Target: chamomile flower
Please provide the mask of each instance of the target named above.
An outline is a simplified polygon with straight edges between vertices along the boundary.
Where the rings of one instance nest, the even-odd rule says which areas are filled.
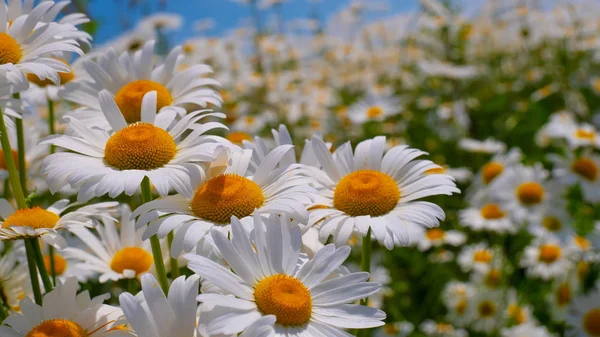
[[[459,246],[463,244],[466,240],[466,235],[460,231],[452,230],[443,230],[439,228],[431,228],[425,230],[421,239],[417,242],[417,246],[420,251],[425,251],[430,249],[433,247],[439,247],[443,245]]]
[[[169,54],[162,65],[153,66],[154,50],[154,41],[147,41],[140,52],[132,53],[125,53],[119,56],[114,50],[110,49],[104,54],[99,56],[96,61],[87,60],[82,64],[92,80],[75,81],[68,85],[63,96],[68,100],[83,106],[70,114],[81,120],[89,120],[99,126],[110,128],[110,126],[98,118],[104,109],[99,94],[102,90],[107,90],[114,98],[116,104],[125,121],[129,124],[143,121],[143,98],[148,92],[156,91],[156,108],[158,112],[167,112],[169,116],[185,114],[188,107],[206,107],[207,102],[217,106],[221,106],[221,99],[217,91],[213,90],[209,86],[219,86],[217,81],[203,76],[211,73],[212,69],[208,65],[198,64],[182,70],[178,69],[181,53],[181,47],[174,48]]]
[[[197,303],[196,299],[199,287],[199,277],[195,275],[188,277],[182,276],[174,280],[170,286],[168,296],[165,295],[154,276],[145,273],[141,280],[142,292],[135,296],[126,292],[120,295],[119,302],[128,321],[138,336],[151,337],[168,337],[172,336],[183,337],[195,337]]]
[[[500,153],[495,155],[490,161],[483,165],[472,181],[472,186],[468,189],[468,194],[474,201],[478,198],[483,198],[486,194],[490,194],[488,188],[493,181],[507,171],[511,167],[520,162],[522,158],[522,153],[518,148],[514,148],[505,153]]]
[[[555,164],[554,168],[552,172],[561,184],[568,186],[579,184],[582,190],[584,200],[593,203],[600,203],[600,156],[594,154],[590,151],[586,151],[580,156],[575,157],[572,153],[568,153],[566,158],[555,156],[549,157]]]
[[[160,195],[167,195],[172,188],[178,191],[189,190],[190,180],[187,168],[199,162],[212,160],[215,147],[221,138],[203,135],[208,130],[225,127],[217,122],[197,124],[200,119],[211,116],[222,117],[221,113],[192,112],[175,123],[170,119],[160,119],[157,115],[157,92],[151,92],[145,95],[141,108],[142,113],[140,122],[128,125],[111,94],[104,90],[99,94],[100,105],[106,119],[110,126],[110,130],[106,131],[88,126],[84,122],[74,118],[69,118],[69,127],[71,135],[57,135],[49,137],[41,144],[51,144],[71,151],[52,154],[44,159],[41,172],[46,178],[51,192],[56,192],[67,183],[79,190],[78,200],[85,201],[107,193],[113,198],[124,192],[128,195],[133,195],[138,189],[143,179],[147,176]]]
[[[388,117],[398,113],[402,110],[400,99],[394,96],[382,96],[371,94],[349,107],[346,115],[353,123],[361,124],[370,121],[381,121]]]
[[[447,284],[442,293],[442,299],[448,311],[447,317],[449,321],[456,325],[456,326],[463,327],[469,324],[471,319],[467,310],[474,295],[476,294],[473,284],[454,281],[452,281]]]
[[[504,152],[506,149],[506,145],[503,143],[492,138],[488,138],[483,141],[475,140],[477,139],[464,138],[459,141],[459,147],[464,150],[469,152],[478,153],[486,153],[495,154]]]
[[[154,271],[154,262],[150,242],[141,240],[142,231],[135,231],[135,224],[128,206],[124,205],[120,208],[121,213],[117,231],[117,223],[111,219],[105,219],[102,225],[97,225],[96,229],[98,236],[86,228],[78,228],[70,230],[88,247],[85,249],[69,247],[62,252],[68,259],[79,262],[78,267],[84,270],[88,270],[100,274],[99,280],[102,284],[109,280],[116,281],[122,279],[128,279],[140,277],[146,273]],[[163,254],[166,263],[169,254]]]
[[[559,277],[553,282],[551,291],[547,294],[545,298],[550,310],[550,314],[553,320],[557,322],[561,322],[565,321],[568,309],[579,291],[580,287],[576,277],[573,277],[569,271],[561,277]]]
[[[462,270],[466,272],[473,270],[484,273],[490,270],[497,261],[499,259],[498,252],[491,248],[486,243],[477,243],[477,244],[466,246],[462,249],[458,256],[458,262]]]
[[[425,171],[439,167],[429,160],[413,160],[426,153],[406,146],[395,146],[384,154],[385,137],[378,137],[359,143],[353,153],[350,143],[343,144],[332,155],[323,141],[317,137],[313,137],[311,141],[316,156],[322,166],[322,171],[315,172],[321,198],[318,200],[319,206],[311,211],[309,225],[324,219],[320,226],[320,237],[324,242],[332,234],[336,245],[344,245],[355,229],[364,236],[371,229],[375,239],[390,250],[396,245],[408,245],[407,228],[408,224],[415,224],[429,228],[436,227],[445,216],[444,212],[437,204],[416,200],[429,196],[442,194],[447,195],[460,192],[457,188],[452,177],[444,174],[426,175]]]
[[[21,313],[11,314],[3,323],[7,325],[0,326],[0,335],[15,337],[34,337],[57,336],[82,337],[96,337],[100,336],[115,337],[132,336],[126,332],[111,329],[122,322],[123,312],[119,308],[101,303],[109,296],[103,295],[91,299],[87,290],[77,295],[78,284],[76,278],[70,278],[63,284],[59,284],[50,292],[44,295],[43,306],[37,305],[28,297],[24,298],[20,303]]]
[[[106,202],[88,205],[71,212],[64,212],[68,209],[76,205],[71,203],[66,199],[59,200],[47,208],[43,208],[36,206],[16,210],[9,202],[4,199],[0,199],[0,216],[3,220],[1,224],[0,233],[0,240],[11,240],[27,238],[40,238],[50,245],[58,249],[63,249],[67,247],[67,242],[58,231],[61,229],[73,229],[81,227],[92,227],[99,220],[110,216],[106,213],[116,206],[117,202]]]
[[[551,197],[555,196],[554,192],[548,184],[548,173],[541,165],[529,166],[517,165],[509,170],[495,181],[490,187],[494,197],[498,199],[503,209],[506,209],[514,221],[518,223],[538,217]]]
[[[502,206],[496,202],[479,202],[478,204],[460,211],[459,216],[462,226],[469,228],[475,231],[486,231],[498,233],[516,233],[518,227],[511,219],[508,212],[502,208]]]
[[[570,307],[567,318],[567,323],[569,326],[568,335],[580,337],[591,337],[600,336],[600,289],[595,289],[587,294],[576,297]]]
[[[521,325],[526,324],[535,323],[535,319],[532,315],[532,308],[530,305],[520,302],[515,289],[509,289],[508,292],[507,306],[504,313],[505,319],[511,323],[515,325]]]
[[[563,275],[565,271],[573,267],[573,263],[570,258],[574,252],[568,247],[563,246],[557,238],[552,236],[547,236],[534,240],[531,245],[525,248],[524,253],[519,264],[526,269],[529,276],[538,277],[547,280]]]
[[[213,240],[227,262],[228,269],[204,257],[192,254],[184,255],[189,260],[188,267],[203,278],[216,285],[227,295],[216,293],[204,293],[198,296],[198,300],[205,304],[229,308],[227,312],[215,319],[208,333],[234,334],[244,331],[248,325],[266,315],[276,315],[275,332],[278,336],[302,336],[317,335],[350,336],[340,329],[358,329],[371,328],[383,325],[384,313],[377,309],[350,303],[373,294],[380,289],[380,284],[364,282],[369,278],[369,273],[351,273],[341,276],[333,275],[350,253],[350,247],[336,248],[332,245],[326,246],[315,254],[314,259],[306,260],[300,256],[301,236],[299,227],[290,225],[288,219],[274,215],[267,219],[254,215],[253,241],[237,219],[232,219],[232,241],[219,231],[212,231]]]
[[[594,126],[590,124],[583,123],[581,124],[574,124],[568,125],[568,128],[564,131],[566,140],[571,148],[575,149],[581,147],[593,147],[600,150],[600,135]]]
[[[528,224],[529,232],[536,236],[541,237],[549,235],[559,237],[562,241],[574,235],[573,225],[575,220],[567,212],[565,203],[559,198],[554,198],[551,204],[547,205],[535,218],[530,220]]]
[[[473,298],[468,309],[468,314],[471,318],[471,322],[470,326],[474,331],[488,333],[503,326],[503,320],[502,318],[504,309],[502,306],[502,293],[497,291],[486,291],[484,292],[478,292]]]
[[[312,201],[312,197],[316,191],[310,186],[314,181],[305,175],[302,166],[296,164],[283,166],[282,161],[292,149],[292,145],[281,145],[272,150],[253,171],[250,166],[252,150],[228,150],[224,148],[217,151],[217,159],[212,163],[205,174],[200,169],[191,174],[190,192],[173,195],[154,200],[141,206],[133,214],[138,218],[136,228],[147,228],[144,232],[144,239],[156,234],[161,238],[165,237],[169,232],[174,231],[175,235],[171,248],[171,253],[178,257],[182,251],[189,252],[212,229],[218,230],[225,234],[229,233],[231,217],[236,216],[244,223],[251,220],[253,214],[284,214],[297,222],[305,222],[308,216],[306,208]]]
[[[10,64],[14,65],[20,72],[33,74],[42,80],[47,78],[58,84],[60,80],[58,72],[69,72],[69,67],[63,63],[51,57],[53,53],[64,51],[82,54],[76,39],[82,35],[73,25],[53,22],[45,23],[44,18],[57,13],[62,8],[62,4],[57,4],[53,1],[44,1],[35,6],[29,13],[19,16],[11,20],[7,6],[3,4],[0,9],[0,42],[1,47],[0,68]]]

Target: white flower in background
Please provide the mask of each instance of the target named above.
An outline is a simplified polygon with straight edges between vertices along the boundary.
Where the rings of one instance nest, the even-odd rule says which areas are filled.
[[[102,304],[110,295],[106,294],[91,299],[87,290],[77,295],[78,284],[76,278],[70,278],[63,284],[59,284],[50,292],[44,295],[44,306],[36,305],[28,296],[20,302],[21,313],[12,314],[3,323],[8,325],[0,326],[0,335],[14,337],[62,336],[77,337],[88,337],[91,333],[109,337],[123,337],[132,335],[124,331],[112,329],[122,323],[123,313],[118,307]]]
[[[466,235],[460,231],[452,230],[445,230],[438,228],[431,228],[429,229],[423,229],[423,235],[417,243],[417,246],[420,251],[425,251],[430,249],[434,247],[439,247],[443,245],[457,246],[461,246],[466,240]]]
[[[400,99],[394,96],[382,96],[371,94],[348,107],[346,114],[348,118],[354,123],[361,124],[370,121],[381,121],[388,117],[399,113],[403,108]]]
[[[248,325],[266,315],[276,315],[275,332],[277,336],[316,335],[347,336],[341,329],[356,329],[371,328],[383,325],[384,313],[377,309],[350,303],[375,293],[381,288],[380,284],[364,282],[370,277],[368,273],[352,273],[339,276],[333,276],[351,252],[349,247],[336,248],[332,245],[326,246],[315,254],[314,259],[306,260],[300,256],[301,236],[299,227],[290,225],[288,220],[273,215],[267,219],[254,215],[253,241],[237,219],[233,218],[231,241],[219,231],[212,231],[213,240],[227,262],[228,269],[204,257],[192,254],[184,255],[189,260],[188,267],[205,279],[218,286],[225,295],[218,293],[204,293],[198,296],[198,300],[206,305],[214,305],[226,310],[208,326],[208,333],[234,334],[244,331]]]
[[[332,155],[322,139],[313,136],[311,141],[315,153],[322,167],[322,171],[315,171],[320,197],[314,201],[318,204],[311,212],[309,226],[324,219],[320,224],[320,237],[323,242],[332,234],[336,245],[344,245],[355,229],[365,237],[370,228],[375,239],[389,249],[399,245],[407,245],[409,241],[407,227],[409,223],[429,228],[438,226],[440,220],[446,218],[443,211],[437,204],[416,200],[433,195],[459,193],[452,177],[444,174],[424,174],[428,170],[439,167],[429,160],[414,160],[426,153],[406,146],[397,146],[384,153],[385,137],[377,137],[357,144],[354,154],[349,143],[342,144]]]
[[[410,322],[405,321],[401,322],[389,323],[375,331],[375,337],[406,337],[410,335],[414,330],[414,325]]]
[[[2,220],[0,231],[0,240],[11,240],[27,238],[40,238],[50,245],[59,249],[63,249],[67,247],[67,242],[58,230],[63,229],[74,229],[84,227],[92,227],[96,224],[98,220],[110,218],[108,212],[114,208],[117,204],[116,202],[106,202],[88,205],[80,208],[71,212],[64,212],[72,207],[78,205],[72,203],[67,199],[63,199],[58,201],[46,208],[42,208],[37,206],[20,209],[15,209],[6,199],[0,199],[0,216]]]
[[[22,261],[25,254],[25,248],[22,242],[15,242],[12,248],[4,254],[0,260],[0,294],[6,306],[11,310],[16,312],[20,311],[19,303],[21,299],[27,296],[33,296],[27,265]]]
[[[459,141],[459,147],[467,152],[480,153],[496,154],[504,152],[506,149],[506,145],[502,142],[496,140],[492,138],[488,138],[483,141],[478,140],[469,138],[464,138]]]
[[[551,236],[546,236],[534,240],[530,246],[526,247],[520,262],[520,266],[527,268],[527,276],[539,277],[545,280],[552,279],[562,275],[574,265],[571,259],[573,252],[570,248],[562,245],[558,238]]]
[[[519,226],[512,221],[507,210],[503,209],[502,206],[495,202],[478,202],[477,204],[465,209],[459,211],[460,224],[475,231],[486,231],[498,233],[516,233],[519,227]]]
[[[555,335],[551,334],[545,326],[539,326],[532,323],[526,323],[528,324],[517,325],[509,328],[505,328],[501,330],[502,337],[551,337]]]
[[[574,149],[581,147],[592,147],[600,150],[600,135],[594,126],[586,123],[576,124],[567,125],[567,129],[563,131],[566,135],[566,139],[570,147]]]
[[[570,269],[564,276],[560,276],[556,279],[553,282],[551,291],[546,296],[546,301],[549,307],[550,314],[552,319],[557,322],[564,322],[566,318],[567,312],[572,302],[579,292],[581,288],[576,276]]]
[[[488,333],[503,326],[503,312],[504,312],[502,292],[494,291],[485,291],[479,292],[470,300],[467,313],[471,319],[470,327],[475,331]]]
[[[583,337],[591,337],[600,336],[600,289],[594,289],[588,293],[575,298],[571,305],[567,316],[568,334],[572,336]]]
[[[554,164],[554,168],[552,172],[553,176],[562,184],[566,186],[577,184],[581,187],[584,200],[591,203],[600,203],[600,156],[588,150],[583,152],[580,156],[575,156],[572,152],[567,152],[567,156],[564,158],[557,155],[550,155],[550,159]]]
[[[565,202],[566,201],[560,198],[555,198],[540,212],[536,218],[532,219],[528,222],[528,228],[529,232],[536,236],[541,237],[549,235],[559,237],[563,242],[575,234],[574,226],[575,220],[567,211]]]
[[[484,273],[490,270],[499,259],[498,252],[494,249],[489,247],[486,243],[481,242],[476,244],[467,246],[464,247],[459,254],[457,260],[462,270],[466,272],[473,270]]]
[[[472,184],[468,190],[468,195],[472,203],[479,201],[485,198],[489,198],[489,194],[490,192],[488,188],[490,184],[508,170],[508,169],[517,164],[522,160],[522,154],[520,149],[516,148],[512,148],[506,153],[497,153],[490,161],[483,165],[479,171],[472,180]]]
[[[51,154],[42,161],[42,175],[46,177],[51,192],[56,192],[67,183],[79,191],[77,200],[84,201],[106,194],[113,198],[123,193],[131,196],[138,190],[143,179],[147,176],[160,196],[167,195],[173,188],[179,192],[190,190],[190,178],[187,170],[199,163],[213,160],[214,150],[218,143],[225,139],[203,134],[214,128],[225,128],[222,124],[215,122],[200,124],[195,122],[207,117],[224,117],[219,113],[211,113],[204,111],[196,111],[175,122],[171,119],[161,119],[157,113],[157,92],[151,92],[145,95],[141,108],[142,113],[140,122],[128,125],[113,97],[104,89],[99,95],[102,112],[110,126],[108,131],[91,127],[89,121],[82,121],[75,118],[69,118],[69,127],[72,135],[52,135],[41,144],[51,144],[71,151]]]
[[[419,328],[426,336],[435,337],[468,337],[468,332],[463,329],[458,329],[450,324],[443,322],[436,322],[432,320],[428,319],[420,324]]]

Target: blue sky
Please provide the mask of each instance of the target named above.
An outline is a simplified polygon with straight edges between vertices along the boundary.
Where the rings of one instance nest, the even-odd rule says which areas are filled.
[[[172,38],[178,42],[195,35],[192,29],[192,23],[198,19],[211,18],[216,20],[216,28],[209,34],[217,35],[229,29],[237,26],[250,15],[249,10],[246,6],[227,0],[163,0],[167,3],[165,11],[181,14],[184,18],[185,24],[181,31],[173,34]],[[121,23],[125,22],[133,27],[142,16],[142,11],[149,12],[155,11],[160,0],[151,0],[139,1],[147,4],[144,9],[131,10],[127,6],[128,0],[91,0],[90,11],[94,17],[100,21],[100,26],[95,38],[95,43],[102,43],[114,37],[124,30]],[[289,0],[283,7],[283,13],[285,20],[308,17],[314,5],[305,0]],[[336,12],[347,4],[349,0],[323,0],[318,6],[320,17],[324,18]],[[417,8],[418,0],[388,0],[390,11],[382,15],[391,15]],[[268,14],[263,12],[263,19],[267,18]]]

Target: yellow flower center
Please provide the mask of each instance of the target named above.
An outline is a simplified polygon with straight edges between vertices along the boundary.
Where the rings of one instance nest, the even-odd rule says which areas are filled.
[[[544,189],[539,183],[535,182],[525,182],[517,187],[516,194],[520,202],[525,205],[530,206],[538,204],[542,201],[544,194]]]
[[[177,150],[175,141],[168,132],[162,129],[148,123],[136,123],[120,130],[111,136],[107,142],[105,147],[104,158],[107,164],[121,170],[152,170],[163,166],[171,161],[175,156]]]
[[[4,155],[4,153],[1,149],[0,152],[0,169],[8,170],[7,164]],[[14,150],[12,150],[12,151],[13,160],[18,169],[18,152]]]
[[[162,108],[171,104],[173,100],[171,95],[167,88],[161,84],[150,80],[138,80],[127,84],[118,91],[115,96],[115,101],[120,109],[125,119],[129,123],[133,123],[141,121],[141,110],[142,100],[145,94],[152,91],[157,91],[157,111]]]
[[[487,250],[479,250],[475,252],[473,256],[473,259],[475,262],[488,263],[492,260],[492,253]]]
[[[242,145],[244,140],[252,141],[252,137],[248,134],[244,132],[231,132],[226,136],[227,140],[231,141],[233,143],[238,145]]]
[[[483,206],[480,210],[480,212],[483,218],[488,219],[497,219],[504,218],[505,216],[505,212],[500,208],[498,204],[492,203]]]
[[[561,230],[562,228],[562,222],[557,217],[551,216],[547,216],[542,219],[542,225],[548,230],[552,232],[557,232]]]
[[[17,64],[20,60],[22,56],[22,52],[20,47],[18,43],[14,38],[9,35],[5,33],[0,33],[0,64],[9,64],[7,63]]]
[[[54,269],[55,275],[59,276],[61,275],[66,271],[67,267],[67,261],[61,256],[55,253],[53,256]],[[49,274],[51,270],[51,257],[48,255],[43,256],[43,260],[46,270],[47,270]]]
[[[572,171],[586,179],[593,182],[598,178],[598,172],[599,170],[597,166],[594,161],[588,158],[583,157],[577,159],[572,163],[571,168]]]
[[[51,320],[44,321],[36,326],[30,331],[24,337],[88,337],[88,333],[78,324],[70,320],[62,319],[53,319]]]
[[[145,250],[139,247],[125,247],[119,251],[113,256],[110,267],[114,271],[118,273],[123,273],[124,270],[134,270],[137,275],[149,271],[154,261],[152,255]]]
[[[373,106],[368,108],[366,113],[369,118],[375,118],[379,117],[383,115],[383,110],[381,107],[377,106]]]
[[[41,87],[52,86],[57,85],[47,78],[42,80],[36,75],[31,73],[27,75],[27,79],[31,82]],[[68,72],[58,72],[60,79],[60,85],[63,85],[73,80],[75,76],[71,67],[69,65],[70,71]],[[67,65],[69,64],[63,60],[59,60]]]
[[[430,240],[434,241],[443,239],[445,236],[445,232],[442,230],[438,228],[433,228],[426,231],[426,237]]]
[[[491,301],[487,300],[480,303],[479,303],[478,307],[478,311],[481,317],[487,318],[492,316],[494,315],[496,311],[496,307],[494,303]]]
[[[455,307],[455,311],[460,315],[464,314],[465,313],[468,306],[468,302],[465,300],[461,300],[460,303],[459,301]]]
[[[261,207],[264,203],[265,198],[260,187],[254,182],[242,176],[235,174],[222,174],[208,180],[198,188],[191,202],[190,206],[193,212],[199,217],[220,224],[228,224],[233,215],[239,218],[241,218],[251,215],[255,209]]]
[[[400,332],[399,330],[394,323],[389,323],[384,326],[384,329],[387,335],[396,335]]]
[[[501,163],[495,162],[489,162],[482,167],[482,181],[487,185],[490,183],[498,176],[503,172],[504,168],[504,167]]]
[[[584,261],[579,261],[577,265],[577,273],[579,280],[584,280],[589,272],[590,270],[590,266],[588,262]]]
[[[561,249],[559,246],[552,244],[545,244],[540,246],[539,251],[539,257],[542,262],[547,263],[552,263],[556,261],[561,255]]]
[[[333,203],[335,208],[351,216],[360,216],[364,215],[375,216],[380,216],[388,213],[394,209],[400,199],[400,191],[395,181],[389,176],[379,171],[365,170],[359,170],[351,173],[342,178],[338,183],[335,189]]]
[[[600,336],[600,308],[593,308],[584,315],[583,320],[583,327],[587,334],[591,336]]]
[[[584,250],[587,250],[591,248],[591,242],[582,236],[577,235],[574,237],[574,241],[576,245],[580,248]]]
[[[254,297],[258,309],[265,315],[275,315],[278,324],[285,326],[302,326],[310,320],[312,312],[312,298],[310,292],[302,282],[291,276],[283,274],[277,274],[269,277],[262,280],[255,286]]]
[[[581,129],[577,129],[574,134],[575,137],[580,139],[589,140],[589,141],[594,140],[596,136],[594,132],[590,130]]]
[[[567,305],[571,302],[572,295],[570,287],[568,283],[563,283],[557,288],[556,293],[556,301],[559,306],[563,307]]]
[[[524,323],[526,320],[525,312],[522,308],[517,305],[512,304],[514,305],[509,305],[508,309],[508,313],[511,319],[518,325]]]
[[[495,288],[499,286],[501,282],[501,276],[502,276],[500,271],[495,269],[493,269],[486,275],[485,280],[485,282],[488,287]]]
[[[1,228],[7,228],[13,226],[35,228],[33,229],[51,228],[55,227],[60,218],[57,214],[51,212],[38,207],[32,207],[18,210],[7,218],[6,218]]]

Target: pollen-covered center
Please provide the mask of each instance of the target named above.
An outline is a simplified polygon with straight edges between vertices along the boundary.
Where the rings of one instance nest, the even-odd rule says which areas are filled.
[[[53,319],[51,320],[47,320],[42,322],[36,326],[25,335],[25,337],[88,337],[88,333],[77,323],[73,321],[64,319]]]
[[[368,118],[375,118],[383,116],[384,113],[382,108],[378,106],[372,106],[368,108],[366,113]]]
[[[500,219],[505,217],[505,212],[501,209],[499,205],[494,203],[489,203],[480,208],[480,212],[483,218],[488,219]]]
[[[594,336],[592,337],[600,336],[600,308],[594,308],[589,311],[583,316],[583,327],[586,332],[589,336]]]
[[[50,273],[52,265],[51,262],[53,259],[54,271],[55,275],[59,276],[61,275],[66,271],[67,267],[67,261],[61,256],[57,254],[53,254],[52,258],[48,255],[43,256],[43,260],[46,270]]]
[[[482,317],[487,318],[495,315],[496,311],[496,306],[492,301],[488,300],[479,303],[478,308],[479,315]]]
[[[113,256],[110,267],[114,272],[121,273],[126,270],[131,270],[135,271],[137,275],[141,274],[150,270],[154,260],[151,254],[145,250],[139,247],[125,247],[119,251]]]
[[[228,140],[235,144],[242,145],[244,140],[252,141],[252,137],[248,134],[244,132],[236,131],[237,132],[232,132],[227,135],[226,138]]]
[[[14,226],[21,227],[28,227],[36,229],[49,228],[54,228],[59,220],[61,218],[56,214],[39,207],[32,207],[18,210],[13,214],[6,218],[2,225],[2,228],[6,228]]]
[[[361,216],[365,215],[374,216],[379,216],[387,214],[395,208],[400,198],[400,191],[395,181],[389,176],[379,171],[367,170],[360,170],[351,173],[343,177],[338,183],[335,189],[333,203],[335,208],[351,216]]]
[[[558,245],[550,244],[544,244],[539,247],[539,258],[542,262],[547,263],[552,263],[556,261],[561,255],[561,249]]]
[[[504,165],[500,163],[496,162],[490,162],[486,164],[485,164],[482,169],[482,179],[483,183],[487,185],[490,183],[498,176],[502,173],[504,169]]]
[[[492,253],[486,250],[479,250],[475,252],[473,256],[473,260],[476,262],[485,263],[489,263],[492,259]]]
[[[438,228],[433,228],[426,231],[426,237],[430,240],[434,241],[443,239],[445,236],[445,232],[442,230]]]
[[[133,123],[141,121],[141,112],[142,100],[145,94],[152,91],[157,91],[157,111],[162,108],[171,104],[173,100],[169,90],[161,84],[150,80],[138,80],[127,84],[118,91],[115,96],[115,101],[124,117],[128,123]]]
[[[27,74],[27,78],[30,82],[35,84],[41,87],[44,87],[52,85],[58,85],[47,78],[43,80],[33,73]],[[57,84],[63,85],[73,80],[75,76],[73,70],[66,61],[60,59],[58,60],[69,66],[70,72],[57,72],[61,81]]]
[[[521,203],[528,206],[532,206],[538,204],[542,201],[544,194],[544,189],[539,183],[535,182],[525,182],[517,187],[516,192],[517,197]]]
[[[547,216],[542,219],[542,223],[543,227],[552,232],[557,232],[561,230],[563,226],[561,220],[554,216]]]
[[[17,64],[20,60],[22,56],[22,52],[20,47],[18,43],[14,38],[9,35],[5,33],[0,33],[0,64],[9,64],[7,63]]]
[[[595,139],[595,135],[596,136],[594,132],[590,130],[581,129],[577,129],[574,134],[575,137],[580,139],[587,140],[591,141]]]
[[[286,326],[298,326],[303,325],[310,320],[312,312],[312,300],[310,292],[306,286],[299,280],[291,276],[283,274],[278,274],[268,277],[262,280],[256,285],[254,293],[254,299],[259,310],[266,315],[275,315],[278,324]]]
[[[264,204],[265,198],[259,185],[252,181],[242,176],[235,174],[222,174],[208,180],[198,188],[191,202],[190,206],[193,212],[199,217],[220,224],[227,224],[233,215],[239,218],[243,218],[252,214],[256,208],[260,208]]]
[[[120,130],[111,136],[106,144],[104,152],[104,158],[107,164],[121,170],[152,170],[163,166],[171,161],[175,156],[177,150],[175,141],[168,132],[162,129],[148,123],[136,123]]]
[[[571,166],[571,170],[580,176],[590,181],[595,181],[598,177],[598,173],[599,169],[595,162],[588,158],[583,157],[577,159],[573,162]]]

